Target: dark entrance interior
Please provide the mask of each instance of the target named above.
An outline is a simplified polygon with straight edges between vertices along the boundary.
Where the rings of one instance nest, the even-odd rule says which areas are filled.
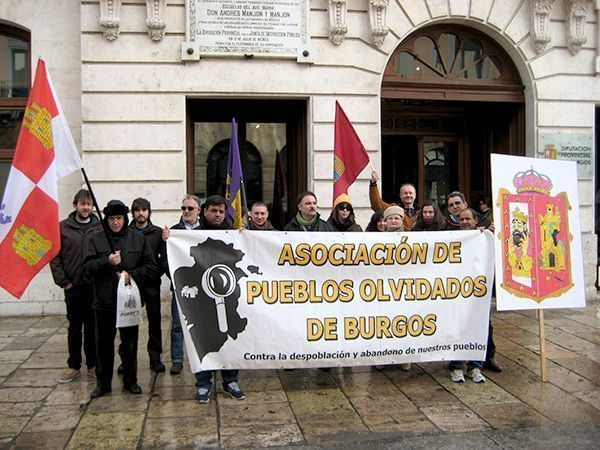
[[[246,189],[248,208],[256,201],[263,201],[269,208],[273,225],[280,229],[290,218],[290,207],[295,212],[294,198],[307,187],[306,100],[187,99],[188,122],[187,150],[187,190],[203,199],[211,195],[225,195],[226,171],[233,117],[237,121],[238,141]]]
[[[444,211],[446,194],[457,189],[465,194],[470,205],[475,207],[480,196],[490,197],[491,185],[489,155],[495,153],[525,155],[525,123],[523,86],[517,69],[505,51],[487,35],[468,27],[444,24],[432,26],[419,30],[408,37],[396,48],[386,67],[381,88],[382,108],[382,188],[384,200],[397,201],[399,186],[404,183],[413,183],[417,189],[418,200],[435,199]]]
[[[410,182],[416,186],[418,199],[435,199],[444,211],[445,195],[457,189],[465,194],[470,205],[475,206],[481,196],[491,197],[491,183],[489,157],[490,153],[515,154],[524,154],[525,146],[523,129],[524,125],[523,104],[515,103],[453,102],[387,99],[382,102],[382,188],[384,198],[397,199],[400,184]]]

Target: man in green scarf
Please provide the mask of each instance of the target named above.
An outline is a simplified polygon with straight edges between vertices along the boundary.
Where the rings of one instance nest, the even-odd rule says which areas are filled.
[[[284,231],[320,231],[329,232],[334,231],[329,223],[319,218],[320,216],[317,211],[317,199],[315,193],[306,190],[297,197],[297,204],[298,212],[294,218],[284,227]]]

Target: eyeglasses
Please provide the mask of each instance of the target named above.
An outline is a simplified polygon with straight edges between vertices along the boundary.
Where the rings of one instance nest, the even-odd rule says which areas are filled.
[[[352,207],[350,205],[344,204],[340,204],[342,205],[338,205],[338,209],[341,210],[352,211]]]
[[[187,211],[190,212],[196,209],[198,207],[186,206],[181,206],[181,210],[183,211]]]

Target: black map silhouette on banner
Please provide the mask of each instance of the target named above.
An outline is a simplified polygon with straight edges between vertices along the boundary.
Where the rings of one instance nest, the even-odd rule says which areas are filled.
[[[230,336],[234,339],[245,330],[247,323],[247,318],[241,318],[237,310],[239,303],[240,289],[238,284],[240,279],[247,276],[244,271],[236,267],[236,263],[240,262],[245,254],[240,250],[234,248],[232,244],[226,244],[219,240],[208,238],[206,241],[190,248],[190,255],[195,259],[195,264],[190,267],[179,267],[174,274],[175,291],[182,313],[182,326],[187,326],[200,361],[209,353],[218,352]],[[216,305],[224,300],[224,305]],[[213,292],[205,292],[208,283],[208,290]],[[226,324],[225,322],[224,311],[226,315]],[[228,294],[223,296],[218,294]]]

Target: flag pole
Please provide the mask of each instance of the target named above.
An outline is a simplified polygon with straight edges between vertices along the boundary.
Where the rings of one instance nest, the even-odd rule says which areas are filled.
[[[115,253],[114,243],[107,228],[106,224],[103,219],[100,209],[93,191],[88,177],[84,168],[81,166],[81,171],[83,175],[85,182],[89,192],[92,199],[93,204],[96,209],[97,214],[100,220],[101,225],[111,251],[111,253]]]
[[[548,379],[547,376],[546,351],[545,346],[544,316],[544,309],[538,309],[539,334],[540,348],[540,354],[541,374],[542,382],[546,383]]]

